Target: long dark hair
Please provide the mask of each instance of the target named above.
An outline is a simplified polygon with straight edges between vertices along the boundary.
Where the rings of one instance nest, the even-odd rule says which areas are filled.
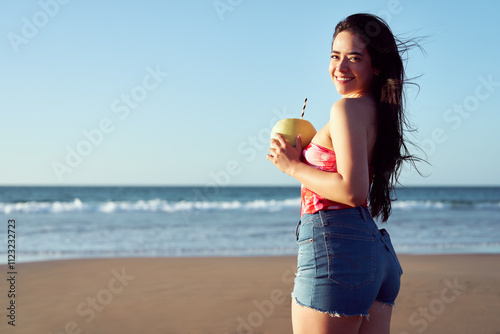
[[[339,22],[335,29],[333,40],[341,31],[347,31],[358,34],[364,41],[372,61],[372,66],[380,72],[373,79],[371,92],[377,104],[377,136],[371,164],[373,173],[369,196],[370,213],[374,218],[379,217],[385,222],[391,213],[392,194],[395,189],[403,162],[408,161],[415,166],[415,162],[421,160],[410,153],[406,144],[405,130],[413,131],[405,115],[404,100],[404,86],[410,82],[406,78],[403,60],[403,56],[411,47],[416,46],[420,47],[416,41],[402,42],[395,37],[384,20],[372,14],[354,14]]]

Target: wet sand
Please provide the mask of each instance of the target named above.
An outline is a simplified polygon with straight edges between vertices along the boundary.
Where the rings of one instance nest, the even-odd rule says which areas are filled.
[[[295,257],[249,257],[245,258],[153,258],[68,260],[17,264],[15,281],[9,280],[7,265],[0,266],[3,279],[0,283],[0,333],[48,334],[71,333],[116,334],[131,333],[221,333],[291,333],[290,299],[296,262]],[[393,315],[392,333],[401,334],[426,333],[500,333],[500,255],[401,255],[400,259],[404,270],[402,286]],[[15,326],[9,325],[10,301],[14,299],[8,297],[11,282],[15,284]]]

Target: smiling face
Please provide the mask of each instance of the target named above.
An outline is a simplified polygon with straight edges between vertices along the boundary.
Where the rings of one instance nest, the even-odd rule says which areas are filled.
[[[376,72],[371,63],[371,58],[367,51],[364,41],[356,34],[346,31],[342,31],[335,37],[332,47],[331,59],[329,67],[330,74],[338,93],[345,97],[359,97],[365,94],[369,94],[372,80]]]

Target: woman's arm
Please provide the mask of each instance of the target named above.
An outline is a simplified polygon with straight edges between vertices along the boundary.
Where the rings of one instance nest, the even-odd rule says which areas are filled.
[[[373,134],[375,114],[375,109],[372,103],[368,103],[361,99],[342,99],[333,105],[330,115],[329,130],[336,156],[338,174],[319,170],[300,161],[301,143],[297,143],[297,149],[291,146],[281,137],[277,140],[272,140],[269,158],[279,169],[295,178],[305,186],[321,196],[333,201],[353,206],[359,206],[365,201],[369,190],[369,152],[373,145],[374,138]]]

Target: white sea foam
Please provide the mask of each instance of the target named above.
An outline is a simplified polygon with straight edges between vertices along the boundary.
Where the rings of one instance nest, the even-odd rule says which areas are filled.
[[[394,209],[409,210],[426,210],[430,209],[437,210],[447,210],[457,208],[481,209],[496,208],[500,208],[500,202],[457,202],[449,201],[411,200],[404,201],[395,201],[391,204]]]
[[[451,203],[445,203],[438,201],[422,201],[412,200],[409,200],[405,201],[395,201],[391,204],[394,209],[402,209],[406,210],[419,209],[443,209],[451,207]]]
[[[198,210],[202,211],[253,210],[275,211],[290,207],[296,207],[300,206],[300,198],[280,200],[255,200],[246,202],[240,201],[168,201],[160,199],[129,201],[83,202],[77,198],[72,201],[64,202],[30,202],[8,203],[0,203],[0,212],[5,214],[22,213],[49,213],[53,214],[62,213],[94,212],[105,213],[132,212],[174,212]]]
[[[161,199],[130,201],[82,202],[80,199],[76,198],[74,200],[65,202],[60,201],[50,202],[36,202],[0,203],[0,213],[8,214],[19,213],[48,213],[52,214],[63,213],[79,213],[92,212],[105,213],[134,212],[176,212],[197,210],[202,211],[252,210],[276,212],[286,208],[300,207],[300,198],[295,198],[280,200],[265,200],[259,199],[248,201],[188,201],[184,200],[180,201],[169,201]],[[394,210],[448,210],[460,207],[477,209],[500,208],[500,202],[459,203],[440,201],[427,201],[408,200],[404,201],[395,201],[392,205]]]

